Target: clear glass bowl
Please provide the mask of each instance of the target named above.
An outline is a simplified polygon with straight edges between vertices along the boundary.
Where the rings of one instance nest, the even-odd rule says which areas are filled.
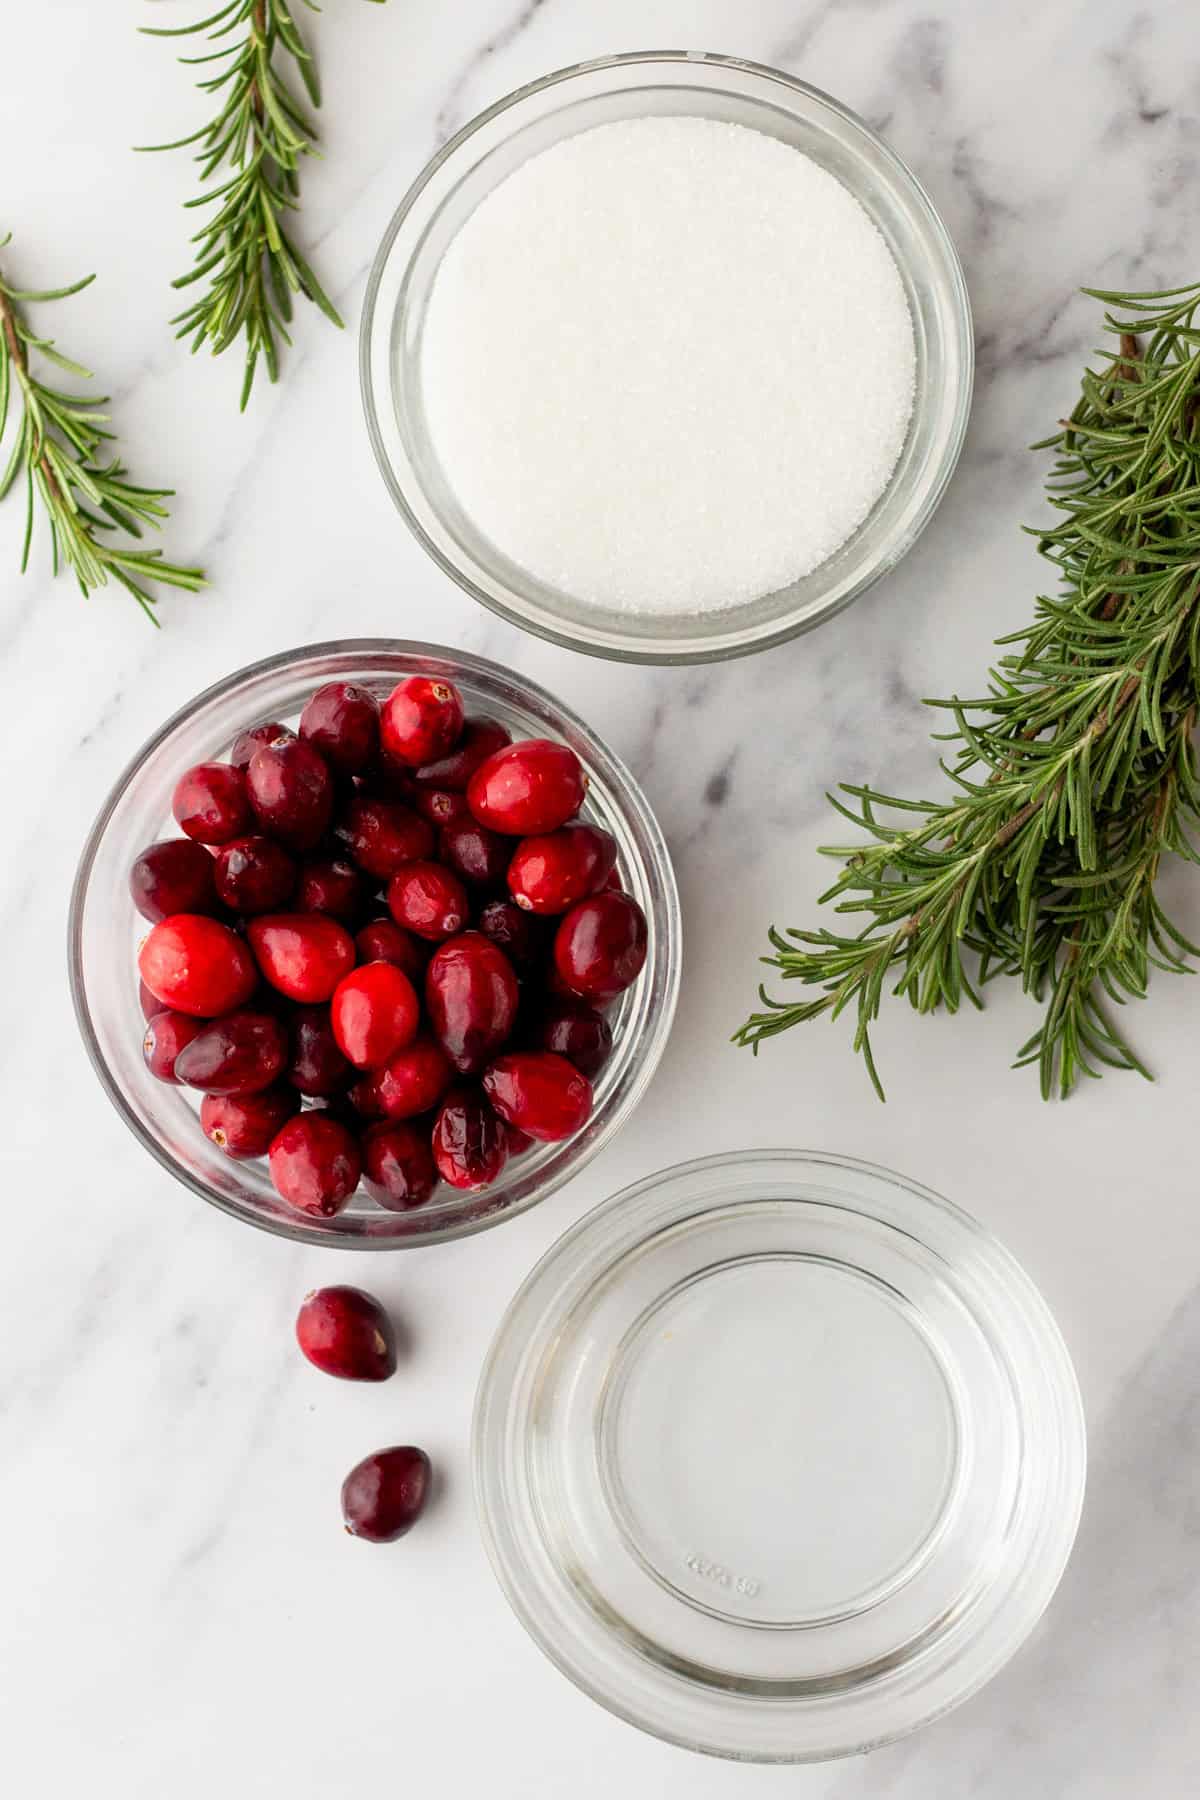
[[[503,99],[458,132],[418,177],[388,227],[371,272],[362,319],[359,366],[369,433],[383,476],[403,517],[437,563],[475,598],[516,624],[573,649],[636,662],[686,662],[729,658],[780,642],[834,615],[900,560],[926,525],[944,492],[961,450],[969,410],[974,358],[969,300],[956,251],[927,194],[902,161],[865,123],[831,97],[780,71],[725,57],[677,51],[620,55],[561,70]],[[523,161],[563,139],[601,123],[653,114],[702,116],[755,128],[798,148],[835,175],[869,213],[891,249],[907,293],[916,343],[916,397],[908,436],[890,484],[862,526],[823,566],[785,589],[737,608],[663,620],[589,606],[531,577],[482,536],[458,505],[433,453],[423,414],[420,368],[423,320],[436,271],[449,243],[479,202]]]
[[[482,1229],[538,1202],[582,1168],[630,1116],[653,1076],[670,1032],[681,973],[681,924],[676,883],[664,839],[641,791],[625,767],[586,725],[537,686],[484,659],[418,642],[365,639],[300,648],[252,665],[212,687],[170,719],[117,779],[84,847],[71,902],[69,948],[71,989],[84,1044],[110,1099],[143,1146],[185,1186],[233,1216],[291,1239],[346,1248],[381,1249],[434,1242]],[[621,883],[642,905],[649,927],[649,953],[643,974],[610,1012],[615,1048],[596,1081],[594,1113],[585,1129],[567,1143],[538,1146],[510,1163],[502,1181],[480,1195],[440,1187],[428,1205],[404,1214],[378,1208],[361,1189],[344,1211],[328,1221],[300,1217],[277,1198],[264,1161],[236,1162],[219,1152],[199,1128],[197,1097],[152,1077],[144,1067],[135,953],[148,928],[131,903],[127,882],[130,864],[148,843],[177,833],[169,808],[175,782],[187,766],[226,754],[238,732],[262,720],[294,721],[312,691],[329,680],[352,679],[383,695],[407,673],[422,673],[456,682],[470,712],[486,712],[504,722],[515,736],[551,736],[572,745],[591,774],[584,814],[615,835]]]
[[[902,1177],[843,1157],[784,1150],[717,1156],[655,1174],[587,1214],[540,1261],[507,1310],[481,1378],[474,1423],[474,1481],[484,1534],[499,1579],[522,1622],[558,1667],[601,1704],[640,1727],[683,1746],[740,1759],[805,1762],[866,1750],[910,1731],[962,1701],[1000,1668],[1031,1631],[1057,1584],[1075,1535],[1085,1479],[1082,1407],[1068,1354],[1044,1301],[1015,1260],[967,1214]]]

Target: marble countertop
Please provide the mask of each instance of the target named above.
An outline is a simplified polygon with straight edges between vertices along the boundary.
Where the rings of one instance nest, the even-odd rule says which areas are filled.
[[[1194,1793],[1200,1764],[1200,1249],[1192,1120],[1197,1071],[1194,988],[1164,976],[1128,1022],[1160,1081],[1115,1076],[1049,1108],[1008,1057],[1030,1026],[1021,996],[999,993],[985,1017],[922,1021],[896,1010],[877,1033],[891,1101],[881,1108],[835,1028],[794,1032],[754,1061],[726,1041],[751,1002],[766,925],[811,914],[830,783],[875,775],[920,790],[935,778],[921,694],[974,685],[994,635],[1023,621],[1042,575],[1020,522],[1037,516],[1041,467],[1024,449],[1068,404],[1096,322],[1079,284],[1169,286],[1197,275],[1200,55],[1191,8],[1175,0],[740,0],[394,0],[379,8],[335,0],[311,23],[325,82],[325,160],[307,171],[300,234],[349,323],[342,335],[306,309],[282,381],[237,416],[238,359],[192,360],[171,339],[169,278],[185,266],[189,164],[128,153],[203,117],[169,48],[133,28],[198,17],[202,0],[9,7],[0,80],[7,270],[24,285],[57,285],[95,268],[96,289],[53,310],[62,344],[102,373],[133,469],[179,488],[167,544],[211,571],[206,595],[164,597],[159,633],[116,593],[89,602],[49,576],[42,545],[19,579],[20,501],[0,510],[6,853],[0,866],[4,1249],[0,1285],[0,1766],[7,1791],[40,1800],[82,1791],[124,1799],[486,1792],[493,1800],[801,1796],[803,1800],[1101,1800]],[[975,310],[980,364],[969,443],[947,501],[895,575],[818,634],[745,662],[699,670],[631,669],[580,658],[523,636],[474,606],[428,563],[404,530],[374,468],[360,412],[354,331],[371,254],[400,195],[438,143],[482,106],[545,70],[595,54],[666,44],[720,50],[780,65],[835,93],[883,131],[928,187],[961,249]],[[528,1642],[493,1582],[474,1526],[467,1453],[470,1402],[481,1357],[507,1299],[534,1259],[589,1205],[650,1169],[692,1154],[787,1140],[890,1164],[967,1205],[1019,1255],[1054,1307],[1078,1366],[1091,1434],[1090,1488],[1075,1560],[1035,1638],[986,1691],[922,1734],[864,1759],[798,1771],[707,1762],[639,1735],[578,1695]],[[676,855],[689,939],[685,987],[673,1040],[649,1096],[616,1145],[542,1208],[465,1244],[373,1261],[297,1248],[244,1229],[193,1200],[148,1161],[107,1104],[79,1048],[63,975],[65,906],[81,840],[114,775],[166,713],[241,663],[311,639],[369,634],[421,636],[494,656],[557,690],[604,733],[644,782]],[[290,1320],[309,1285],[367,1278],[404,1318],[412,1352],[386,1390],[334,1390],[294,1353]],[[425,1444],[445,1472],[438,1502],[409,1547],[374,1553],[337,1529],[337,1483],[363,1450],[398,1437]],[[1200,880],[1168,874],[1184,925],[1200,931]]]

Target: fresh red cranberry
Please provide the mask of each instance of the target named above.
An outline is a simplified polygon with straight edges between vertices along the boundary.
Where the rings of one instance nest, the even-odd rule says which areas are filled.
[[[522,839],[507,869],[507,885],[518,907],[544,915],[562,914],[578,901],[597,891],[615,864],[617,847],[610,833],[588,824],[568,824],[556,832]]]
[[[354,941],[347,930],[336,921],[321,914],[281,913],[249,920],[247,936],[260,970],[270,985],[289,998],[307,1005],[329,1000],[342,977],[355,965]]]
[[[303,710],[299,726],[299,735],[314,746],[334,770],[343,775],[353,775],[363,770],[376,756],[379,740],[379,708],[374,696],[364,687],[339,681],[327,684],[315,692]]]
[[[351,1098],[365,1115],[396,1121],[414,1118],[433,1109],[445,1095],[454,1080],[454,1071],[445,1053],[432,1038],[421,1036],[396,1054],[352,1089]]]
[[[553,832],[576,815],[584,800],[587,782],[580,760],[568,746],[545,738],[520,741],[494,753],[472,776],[467,791],[471,811],[479,822],[508,836],[523,836]]]
[[[395,1334],[390,1318],[375,1297],[353,1286],[333,1286],[311,1291],[303,1301],[296,1320],[296,1339],[305,1357],[320,1371],[341,1379],[380,1382],[394,1374],[397,1360]]]
[[[175,1063],[180,1053],[205,1027],[207,1021],[170,1009],[162,1009],[160,1005],[158,1010],[147,1022],[143,1040],[143,1054],[146,1066],[150,1073],[161,1081],[174,1083],[178,1081],[175,1071]]]
[[[430,856],[434,842],[433,827],[400,801],[369,797],[357,792],[348,802],[335,827],[335,833],[354,863],[369,874],[383,880],[394,874],[406,863]]]
[[[412,1446],[397,1446],[380,1451],[365,1458],[347,1476],[340,1495],[346,1532],[373,1542],[392,1542],[406,1534],[415,1523],[426,1505],[432,1469],[426,1453]]]
[[[535,1140],[527,1133],[511,1124],[505,1123],[505,1129],[510,1159],[525,1154],[533,1147]]]
[[[496,899],[482,908],[477,921],[477,929],[502,950],[516,969],[524,975],[546,954],[546,930],[534,916],[521,910],[509,899]]]
[[[175,787],[172,804],[174,816],[182,831],[191,839],[202,844],[221,845],[244,833],[253,824],[244,773],[222,762],[209,762],[197,765],[185,772]]]
[[[282,845],[261,833],[237,838],[219,850],[214,860],[214,875],[217,892],[222,902],[233,911],[244,916],[277,910],[287,904],[296,883],[296,863]]]
[[[231,765],[245,773],[256,750],[264,745],[293,738],[296,734],[284,724],[272,721],[259,724],[240,733],[235,739],[229,755]]]
[[[403,929],[389,918],[372,920],[355,934],[355,943],[359,962],[385,961],[395,964],[415,983],[422,983],[431,951],[429,945]]]
[[[361,1140],[364,1181],[373,1198],[386,1209],[401,1211],[422,1205],[431,1197],[437,1185],[438,1177],[428,1134],[407,1123],[387,1121],[368,1127]]]
[[[451,682],[423,676],[412,676],[401,680],[384,703],[381,712],[381,741],[384,755],[405,768],[416,769],[446,755],[456,744],[463,730],[464,716],[461,695]]]
[[[494,753],[511,742],[511,735],[503,725],[491,718],[481,715],[467,717],[458,744],[445,756],[416,770],[415,779],[419,786],[464,793],[475,770]]]
[[[443,861],[461,877],[476,886],[496,889],[503,887],[512,850],[512,841],[469,818],[448,824],[439,835],[439,853]]]
[[[452,937],[463,930],[469,917],[469,901],[463,884],[451,870],[435,862],[421,861],[406,865],[391,878],[387,891],[387,903],[396,923],[426,940],[439,941]]]
[[[435,1163],[442,1178],[457,1189],[475,1189],[489,1185],[499,1177],[509,1154],[506,1127],[479,1091],[458,1089],[449,1094],[439,1109],[433,1130],[432,1147]]]
[[[555,1052],[512,1052],[496,1059],[483,1075],[483,1089],[490,1104],[501,1119],[538,1141],[559,1142],[576,1134],[589,1119],[592,1108],[591,1082],[572,1064]]]
[[[327,830],[332,814],[334,795],[333,780],[325,760],[312,745],[290,735],[260,746],[254,753],[245,776],[251,804],[262,829],[295,851],[314,848]]]
[[[352,926],[361,913],[364,894],[364,885],[360,873],[352,863],[340,859],[316,858],[302,864],[293,909],[300,912],[317,912],[326,914]]]
[[[131,896],[139,913],[153,923],[176,913],[205,913],[216,909],[213,859],[202,845],[187,838],[162,841],[149,846],[133,863],[129,878]]]
[[[619,871],[614,867],[599,886],[598,891],[602,892],[611,891],[622,891],[621,878]]]
[[[184,914],[173,915],[156,924],[142,945],[138,957],[139,974],[146,985],[165,1006],[199,1017],[213,1017],[244,1005],[258,984],[258,973],[249,949],[231,929],[204,915]]]
[[[355,1069],[337,1045],[327,1005],[297,1007],[290,1018],[290,1053],[285,1075],[291,1086],[301,1094],[311,1097],[329,1097],[345,1091],[354,1079]]]
[[[160,1012],[164,1010],[163,1003],[147,986],[145,982],[139,979],[138,988],[138,996],[139,1006],[144,1020],[148,1022]]]
[[[466,933],[441,945],[432,957],[426,976],[425,995],[431,1029],[459,1074],[478,1074],[511,1034],[516,1017],[519,994],[515,973],[506,956],[494,943],[480,933]]]
[[[436,828],[448,826],[471,817],[464,794],[447,789],[420,788],[415,791],[413,803],[418,813]]]
[[[260,1092],[236,1096],[209,1094],[201,1101],[200,1120],[202,1128],[212,1143],[234,1159],[254,1158],[266,1155],[272,1142],[285,1123],[299,1112],[298,1096],[286,1087],[275,1086]]]
[[[341,980],[332,998],[330,1012],[333,1032],[341,1052],[359,1069],[377,1069],[414,1040],[421,1012],[418,997],[408,977],[392,963],[380,960],[354,969]]]
[[[557,931],[554,948],[555,965],[567,989],[586,998],[602,1002],[614,998],[635,980],[645,964],[647,949],[647,924],[640,906],[626,894],[605,891],[580,902],[565,915]]]
[[[292,1118],[281,1128],[270,1146],[269,1158],[271,1178],[282,1199],[299,1211],[322,1217],[332,1217],[339,1212],[358,1184],[361,1168],[359,1147],[348,1129],[325,1111],[305,1111]]]
[[[570,996],[548,998],[537,1021],[534,1034],[537,1047],[564,1057],[591,1080],[607,1060],[612,1047],[612,1030],[604,1016],[585,1002]]]
[[[237,1095],[253,1094],[273,1085],[284,1069],[288,1059],[288,1035],[282,1023],[271,1014],[238,1010],[210,1023],[181,1050],[175,1061],[176,1080],[210,1094]]]

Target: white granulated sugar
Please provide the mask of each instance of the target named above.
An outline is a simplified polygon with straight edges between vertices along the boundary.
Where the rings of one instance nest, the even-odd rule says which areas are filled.
[[[448,248],[430,295],[421,356],[423,398],[433,449],[462,508],[494,546],[538,579],[586,603],[654,616],[725,608],[763,596],[812,571],[846,541],[887,485],[903,444],[914,397],[913,328],[900,276],[881,234],[845,187],[805,155],[755,130],[700,118],[676,117],[613,122],[561,142],[523,164],[479,205]]]

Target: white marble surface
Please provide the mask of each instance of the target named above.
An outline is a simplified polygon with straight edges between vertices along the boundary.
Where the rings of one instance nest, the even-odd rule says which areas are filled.
[[[920,694],[975,684],[993,634],[1025,618],[1039,570],[1018,523],[1037,514],[1039,466],[1023,449],[1068,402],[1093,325],[1079,283],[1169,285],[1197,275],[1200,43],[1183,0],[767,0],[392,0],[383,8],[332,0],[313,28],[324,68],[326,160],[307,173],[302,233],[352,326],[341,336],[307,311],[282,383],[236,415],[237,364],[189,360],[165,327],[187,228],[185,160],[132,157],[127,145],[174,134],[200,113],[165,45],[133,35],[137,23],[197,17],[196,3],[4,3],[0,61],[0,149],[10,272],[33,286],[99,270],[97,289],[54,313],[63,344],[104,373],[133,467],[180,489],[168,543],[212,572],[206,596],[165,598],[158,634],[119,596],[84,603],[44,567],[18,579],[19,503],[0,511],[6,836],[0,875],[4,1246],[0,1308],[0,1785],[23,1800],[85,1792],[124,1799],[420,1793],[735,1800],[751,1794],[842,1800],[1100,1800],[1195,1793],[1200,1752],[1200,1250],[1192,1121],[1197,1071],[1193,989],[1163,977],[1131,1023],[1160,1083],[1115,1076],[1063,1107],[1043,1107],[1006,1057],[1029,1023],[1019,995],[1000,995],[984,1020],[887,1019],[877,1038],[892,1097],[881,1109],[834,1028],[792,1034],[754,1062],[725,1043],[751,998],[767,920],[801,921],[817,890],[828,783],[877,773],[920,788],[934,778]],[[664,44],[717,49],[780,64],[833,91],[883,129],[927,184],[961,248],[976,312],[981,364],[969,445],[947,502],[904,568],[819,635],[724,669],[628,671],[523,639],[461,596],[410,543],[373,468],[358,405],[354,330],[368,263],[392,207],[438,140],[503,91],[577,57]],[[474,1527],[467,1469],[469,1402],[484,1345],[521,1273],[573,1218],[624,1181],[684,1154],[786,1140],[843,1149],[898,1167],[972,1207],[1023,1259],[1055,1308],[1077,1361],[1091,1428],[1093,1470],[1081,1540],[1063,1589],[1033,1641],[986,1692],[920,1736],[864,1760],[798,1772],[711,1764],[638,1735],[577,1695],[526,1640],[492,1581]],[[392,632],[440,640],[500,657],[557,689],[608,736],[644,781],[677,855],[689,934],[686,988],[672,1045],[648,1099],[617,1145],[541,1210],[461,1246],[372,1262],[291,1248],[205,1210],[149,1164],[104,1100],[77,1044],[62,972],[66,895],[82,836],[117,770],[169,709],[252,657],[319,637]],[[290,1319],[306,1287],[330,1279],[369,1279],[406,1319],[412,1355],[384,1390],[336,1390],[298,1359]],[[360,1452],[400,1436],[425,1443],[446,1474],[436,1507],[407,1546],[375,1552],[337,1530],[337,1483]],[[1170,876],[1184,918],[1200,929],[1200,882]]]

